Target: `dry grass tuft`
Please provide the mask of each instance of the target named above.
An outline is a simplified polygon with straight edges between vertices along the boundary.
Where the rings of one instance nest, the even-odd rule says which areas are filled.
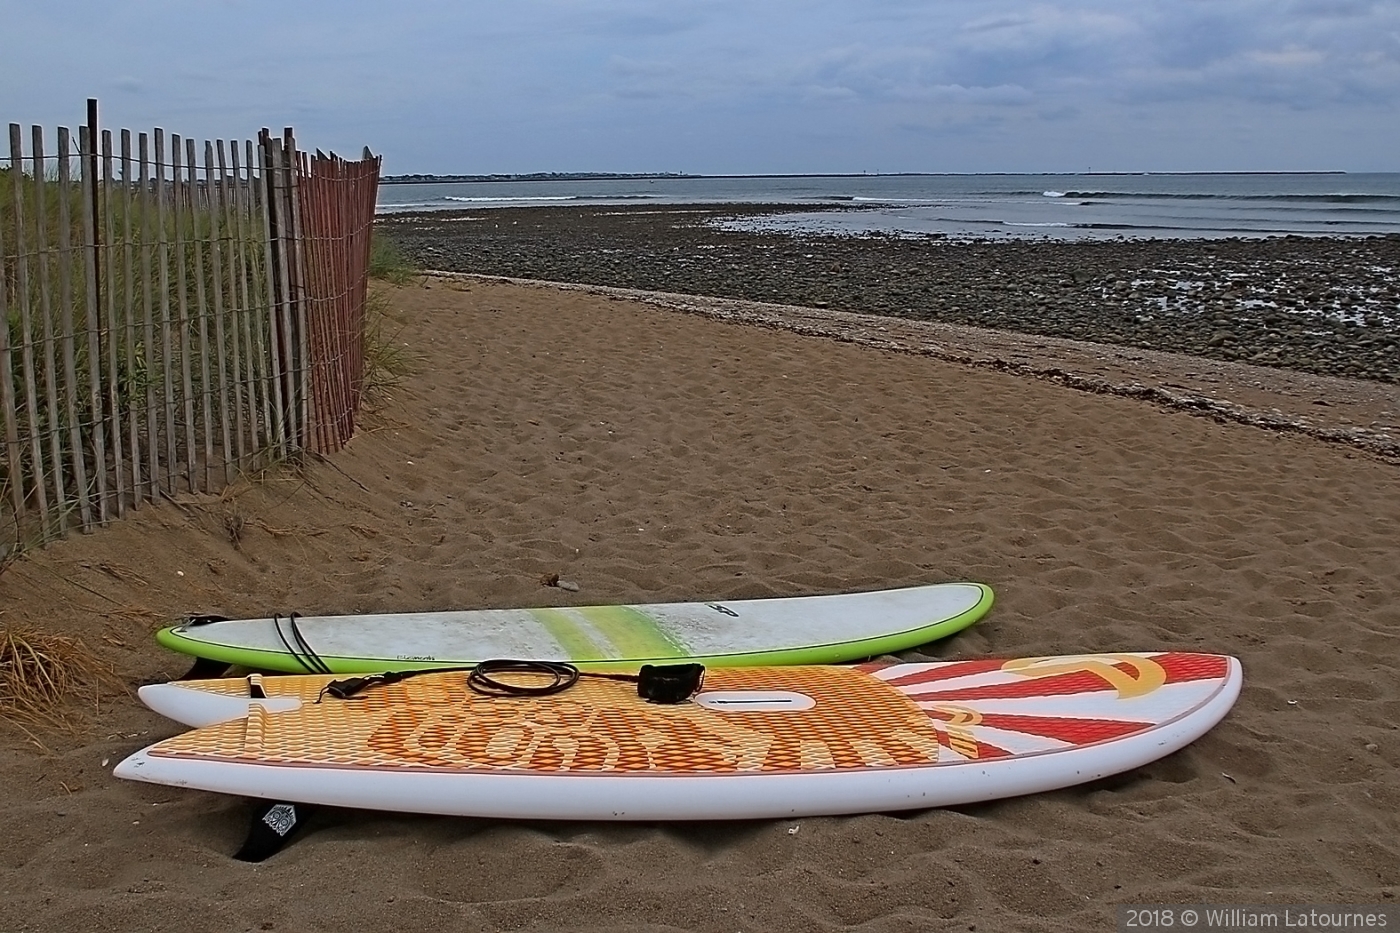
[[[222,522],[227,538],[235,548],[240,549],[242,537],[248,523],[248,519],[235,501],[231,506],[226,508],[222,514]]]
[[[19,727],[28,733],[27,725],[70,726],[73,701],[85,695],[97,706],[100,702],[102,684],[115,679],[109,668],[95,657],[80,640],[71,637],[7,628],[0,630],[0,720]]]

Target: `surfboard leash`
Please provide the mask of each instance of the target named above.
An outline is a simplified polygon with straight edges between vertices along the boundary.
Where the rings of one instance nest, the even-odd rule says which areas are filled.
[[[705,669],[702,664],[642,665],[637,674],[585,672],[566,662],[508,659],[490,659],[472,666],[385,672],[331,681],[322,688],[315,702],[319,703],[327,695],[340,700],[358,699],[362,692],[375,687],[392,684],[420,675],[463,672],[467,673],[467,686],[478,694],[495,697],[539,697],[560,693],[574,686],[580,678],[594,678],[636,683],[638,696],[646,701],[661,704],[677,704],[687,701],[698,692],[703,684]],[[542,675],[548,678],[548,682],[524,684],[499,679],[497,675],[508,673]]]
[[[291,634],[291,641],[284,632],[282,617],[278,614],[272,615],[273,627],[288,653],[310,673],[327,674],[334,673],[329,666],[307,642],[296,621],[300,614],[292,611],[286,618],[287,627]]]

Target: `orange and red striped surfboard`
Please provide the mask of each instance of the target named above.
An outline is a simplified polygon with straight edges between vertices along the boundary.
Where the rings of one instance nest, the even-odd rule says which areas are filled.
[[[321,693],[330,677],[315,675],[259,678],[264,700],[251,700],[246,678],[143,687],[142,698],[156,710],[201,726],[140,751],[118,766],[117,776],[273,799],[414,812],[521,818],[624,819],[722,819],[881,811],[964,803],[1058,788],[1138,767],[1182,748],[1221,721],[1239,694],[1242,677],[1238,660],[1218,655],[1158,652],[901,664],[710,669],[700,694],[679,706],[647,703],[624,681],[585,678],[566,692],[544,697],[486,697],[468,690],[465,673],[426,674],[339,701]]]

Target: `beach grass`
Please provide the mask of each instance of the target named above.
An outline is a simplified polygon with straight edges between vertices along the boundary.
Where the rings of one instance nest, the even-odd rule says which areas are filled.
[[[377,232],[372,233],[370,250],[369,273],[371,277],[399,285],[407,284],[419,271],[409,260],[403,251],[391,240]]]
[[[95,708],[100,704],[101,686],[114,675],[78,638],[11,627],[0,629],[0,721],[17,727],[33,738],[30,727],[70,725],[74,701],[85,697],[91,699]]]
[[[412,368],[395,329],[391,333],[390,302],[385,293],[371,290],[366,300],[364,338],[364,387],[366,398],[372,401],[383,398],[400,384]],[[396,285],[406,285],[421,271],[394,242],[376,231],[372,233],[369,272],[370,278]]]
[[[364,396],[371,401],[383,399],[402,383],[403,379],[411,370],[409,358],[398,336],[399,329],[391,330],[390,305],[386,295],[372,291],[366,300],[364,348]]]
[[[130,185],[111,185],[106,189],[100,282],[90,286],[84,192],[76,181],[64,187],[53,177],[15,176],[15,168],[2,168],[0,178],[0,302],[12,357],[11,390],[17,400],[37,395],[33,406],[20,405],[13,411],[15,433],[21,438],[40,437],[43,448],[22,447],[19,472],[30,489],[46,471],[70,471],[75,449],[91,450],[97,425],[103,422],[105,386],[113,385],[113,406],[117,411],[155,410],[164,383],[185,368],[186,384],[172,389],[182,398],[199,399],[218,391],[210,376],[218,372],[247,373],[249,362],[239,363],[237,346],[212,344],[211,295],[225,295],[224,324],[250,333],[256,343],[257,299],[241,308],[237,296],[261,296],[268,290],[261,238],[253,224],[235,226],[202,202],[160,206],[148,194]],[[12,482],[9,464],[0,464],[0,484]],[[70,490],[79,484],[78,477],[64,472],[63,482]],[[100,320],[102,331],[96,338],[90,329]]]

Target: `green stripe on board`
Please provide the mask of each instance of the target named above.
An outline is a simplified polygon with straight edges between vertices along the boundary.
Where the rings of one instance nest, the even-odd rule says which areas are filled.
[[[545,627],[551,637],[557,641],[563,650],[562,657],[572,660],[582,660],[605,659],[609,656],[589,635],[570,614],[568,610],[545,608],[529,609],[530,614]]]
[[[610,641],[622,658],[684,658],[690,656],[690,652],[661,629],[655,618],[629,606],[596,606],[574,609]]]

